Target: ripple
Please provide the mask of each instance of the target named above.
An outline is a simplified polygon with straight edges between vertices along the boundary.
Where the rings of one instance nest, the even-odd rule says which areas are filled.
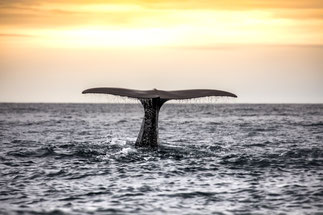
[[[322,212],[323,188],[322,183],[323,174],[322,121],[323,110],[322,105],[225,105],[221,104],[213,105],[169,105],[160,112],[160,147],[153,149],[142,149],[134,146],[140,126],[142,114],[141,106],[108,104],[1,104],[0,122],[1,136],[0,167],[0,197],[1,201],[0,214],[272,214],[313,214]]]

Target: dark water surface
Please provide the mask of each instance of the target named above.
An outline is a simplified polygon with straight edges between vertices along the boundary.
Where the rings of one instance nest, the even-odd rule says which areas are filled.
[[[156,150],[136,149],[134,145],[141,123],[143,111],[139,104],[0,104],[0,214],[201,214],[323,214],[323,105],[278,105],[214,104],[210,105],[196,104],[165,104],[160,113],[160,147]]]

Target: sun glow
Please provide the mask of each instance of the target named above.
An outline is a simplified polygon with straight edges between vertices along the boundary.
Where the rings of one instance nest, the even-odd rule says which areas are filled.
[[[80,4],[71,4],[65,3],[65,4],[45,3],[47,4],[42,4],[38,5],[35,9],[40,9],[50,11],[59,11],[63,9],[65,10],[63,11],[69,11],[74,12],[74,11],[87,13],[92,12],[98,13],[103,12],[123,12],[140,11],[144,9],[138,5],[132,4]]]
[[[300,34],[297,32],[299,25],[292,20],[288,19],[272,19],[271,13],[254,11],[252,12],[217,12],[205,10],[203,11],[191,11],[179,12],[169,11],[167,14],[157,15],[151,19],[145,16],[137,19],[130,24],[124,26],[120,26],[111,24],[101,25],[84,25],[72,27],[66,27],[58,29],[45,29],[25,28],[12,30],[5,29],[2,31],[9,35],[13,33],[19,35],[26,35],[29,37],[16,38],[16,42],[21,41],[25,41],[38,44],[45,46],[83,48],[84,47],[119,47],[176,46],[215,46],[221,44],[296,44],[301,42],[302,44],[313,43],[320,43],[320,34]],[[307,28],[312,27],[309,24]]]
[[[1,40],[10,43],[29,44],[45,46],[80,48],[87,47],[103,48],[114,47],[145,47],[149,46],[206,47],[229,44],[322,44],[323,35],[322,31],[323,21],[317,17],[317,9],[311,15],[307,13],[308,19],[294,18],[301,15],[304,11],[299,9],[284,11],[284,9],[265,9],[261,8],[234,10],[214,8],[173,8],[169,6],[170,2],[164,7],[159,8],[137,3],[124,1],[123,3],[106,3],[99,1],[90,2],[66,3],[60,1],[40,2],[36,4],[31,4],[20,10],[14,7],[0,8],[0,13],[7,14],[13,14],[22,13],[21,19],[27,20],[23,23],[18,22],[16,16],[10,17],[16,24],[8,22],[0,25]]]
[[[171,30],[155,28],[141,29],[121,29],[87,28],[76,28],[78,29],[58,30],[28,30],[28,37],[19,37],[15,38],[15,43],[22,43],[52,47],[61,47],[84,48],[91,47],[100,48],[105,48],[109,47],[113,48],[118,47],[135,47],[158,46],[174,44],[177,37],[175,30],[173,33]]]
[[[0,88],[1,92],[0,101],[67,101],[82,101],[82,97],[76,98],[84,88],[95,86],[116,86],[142,89],[161,88],[159,89],[217,88],[238,93],[243,102],[269,102],[322,101],[322,86],[323,4],[323,0],[257,0],[241,0],[237,1],[221,0],[188,1],[180,0],[39,0],[0,0]]]
[[[50,34],[52,38],[56,40],[59,45],[66,46],[85,47],[89,47],[93,46],[98,47],[118,47],[141,46],[152,46],[161,45],[169,43],[171,39],[175,35],[171,35],[171,33],[162,29],[155,28],[153,29],[123,29],[115,30],[93,29],[81,29],[69,30],[58,32],[54,32]]]

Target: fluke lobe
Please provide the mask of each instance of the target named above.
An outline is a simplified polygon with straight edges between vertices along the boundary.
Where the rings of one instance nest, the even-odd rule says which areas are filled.
[[[91,93],[96,94],[109,94],[113,95],[139,99],[144,108],[144,117],[138,137],[136,141],[135,145],[141,147],[158,147],[158,117],[161,106],[166,102],[170,100],[179,100],[213,96],[234,97],[238,97],[234,94],[229,92],[217,90],[205,89],[177,90],[179,91],[166,91],[154,89],[152,90],[138,90],[119,88],[107,88],[104,87],[100,88],[91,88],[83,91],[82,93],[85,94]]]

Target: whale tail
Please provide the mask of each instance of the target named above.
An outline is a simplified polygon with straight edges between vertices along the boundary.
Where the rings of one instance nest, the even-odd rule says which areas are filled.
[[[144,116],[139,134],[137,139],[135,145],[141,147],[158,147],[158,118],[160,109],[162,105],[166,102],[170,100],[179,100],[196,98],[214,96],[237,97],[235,94],[229,92],[217,90],[203,89],[186,90],[172,91],[164,91],[155,89],[146,91],[140,90],[136,90],[120,88],[92,88],[82,91],[83,94],[93,93],[96,94],[109,94],[113,95],[139,99],[144,109]]]

